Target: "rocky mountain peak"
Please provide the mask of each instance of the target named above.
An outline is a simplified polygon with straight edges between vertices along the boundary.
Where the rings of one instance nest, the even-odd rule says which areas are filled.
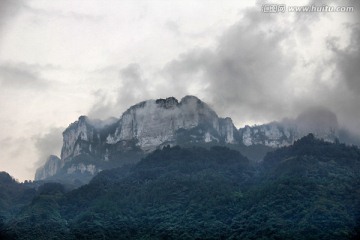
[[[185,96],[179,103],[177,99],[173,97],[162,99],[144,101],[129,108],[122,116],[114,133],[107,136],[107,144],[115,144],[122,141],[136,140],[137,144],[142,150],[151,151],[164,144],[176,144],[177,140],[178,131],[182,129],[187,130],[205,125],[214,130],[201,132],[203,139],[220,141],[222,138],[219,125],[219,119],[216,113],[206,104],[196,97],[192,96]]]
[[[61,161],[58,157],[54,155],[50,155],[47,159],[43,167],[38,168],[35,175],[35,179],[38,180],[43,180],[50,177],[54,176],[59,170],[61,167]]]
[[[128,108],[119,119],[114,118],[103,121],[91,119],[86,116],[81,116],[63,132],[63,144],[61,152],[61,160],[54,155],[48,159],[44,167],[40,168],[36,174],[36,179],[44,179],[60,172],[68,174],[85,174],[92,176],[103,169],[118,164],[122,161],[133,162],[150,152],[167,145],[216,144],[238,144],[241,148],[253,145],[260,145],[274,148],[291,145],[296,140],[312,132],[316,138],[322,138],[327,141],[333,141],[337,136],[338,125],[336,115],[325,109],[311,109],[301,114],[296,118],[261,125],[249,126],[240,129],[236,129],[231,118],[220,118],[212,108],[196,96],[184,96],[180,101],[173,97],[162,99],[143,101]]]
[[[70,124],[66,130],[64,131],[67,131],[73,128],[76,128],[82,125],[89,124],[89,118],[87,116],[81,115],[83,116],[79,116],[78,120]]]
[[[328,109],[320,108],[312,108],[306,110],[298,115],[295,119],[287,119],[277,122],[275,121],[267,124],[251,126],[246,126],[243,128],[239,129],[242,141],[246,146],[255,145],[264,145],[272,147],[280,147],[293,144],[295,140],[299,139],[311,133],[317,138],[330,142],[334,142],[338,135],[338,128],[339,128],[336,115]]]
[[[203,103],[198,97],[191,95],[187,95],[183,97],[180,102],[181,104],[185,104],[189,102],[195,102],[201,104],[199,103]]]
[[[177,99],[173,97],[168,97],[170,98],[162,99],[158,99],[155,101],[157,105],[158,104],[161,107],[168,109],[168,108],[172,108],[177,107],[179,103]]]
[[[105,163],[126,154],[130,152],[139,151],[145,153],[150,152],[165,145],[171,145],[191,143],[206,143],[210,142],[223,143],[236,143],[238,133],[230,118],[222,119],[205,103],[195,96],[185,96],[179,101],[173,97],[162,99],[144,101],[134,105],[129,108],[121,115],[120,119],[111,119],[105,121],[90,119],[86,116],[81,116],[63,132],[63,144],[61,154],[61,160],[48,160],[44,167],[37,172],[36,179],[42,179],[51,176],[61,168],[68,168],[61,171],[70,174],[79,172],[92,175],[101,170]],[[102,164],[96,164],[97,161]]]
[[[61,159],[64,160],[72,156],[80,154],[82,151],[81,145],[86,142],[90,142],[95,140],[97,130],[91,123],[88,117],[84,116],[80,116],[78,120],[71,124],[69,126],[63,133],[63,146],[61,152]]]

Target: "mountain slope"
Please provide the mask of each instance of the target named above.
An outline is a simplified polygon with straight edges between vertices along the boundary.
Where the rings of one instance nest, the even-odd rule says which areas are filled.
[[[31,202],[32,198],[36,195],[36,191],[31,187],[25,184],[21,184],[14,180],[8,173],[4,172],[0,172],[0,232],[5,222],[15,214],[17,214],[21,209],[23,207]],[[1,233],[0,236],[1,238]]]
[[[91,239],[106,238],[157,239],[161,238],[176,239],[218,239],[222,238],[231,239],[355,239],[359,237],[360,217],[360,150],[356,147],[350,147],[337,143],[331,143],[316,139],[312,134],[297,141],[292,146],[281,148],[267,155],[263,161],[256,166],[236,151],[221,147],[215,147],[209,150],[198,148],[185,149],[178,147],[156,150],[133,167],[112,169],[101,172],[87,185],[66,194],[48,194],[46,199],[53,201],[55,205],[47,211],[43,212],[45,219],[58,219],[59,231],[48,232],[44,237],[51,238],[58,236],[64,239],[81,238]],[[33,238],[38,232],[34,230],[32,235],[27,226],[32,226],[20,215],[8,224],[8,233],[16,231],[18,238]],[[33,204],[23,211],[28,214],[38,214],[28,210],[43,203],[35,198]],[[46,221],[37,220],[37,229],[46,228]],[[10,226],[19,221],[24,223],[17,224],[15,229]]]
[[[218,144],[234,144],[238,138],[238,133],[230,118],[221,119],[206,103],[193,96],[186,96],[179,101],[172,97],[165,99],[150,100],[139,103],[131,107],[122,114],[121,118],[103,122],[90,119],[83,115],[63,132],[63,143],[60,162],[51,157],[42,168],[37,171],[36,180],[50,179],[85,182],[89,181],[94,175],[103,170],[127,164],[133,164],[146,154],[166,145],[170,145],[194,143],[207,143],[214,142]]]
[[[330,111],[322,108],[312,108],[314,109],[309,109],[303,112],[295,119],[286,119],[276,122],[272,122],[261,125],[249,126],[239,129],[241,140],[246,146],[257,145],[263,145],[273,147],[281,147],[291,145],[297,140],[305,136],[310,133],[314,134],[318,138],[330,142],[334,142],[339,136],[339,130],[341,133],[336,115]],[[345,135],[340,135],[342,142]]]
[[[313,239],[356,239],[360,236],[358,231],[360,226],[360,192],[358,186],[360,182],[360,150],[356,147],[348,147],[343,144],[331,143],[317,139],[311,134],[295,142],[292,146],[281,148],[268,154],[261,165],[262,173],[258,183],[249,191],[252,201],[247,207],[248,217],[246,224],[257,229],[254,233],[259,235],[268,234],[282,238]],[[264,224],[257,224],[256,220]]]
[[[208,148],[215,145],[222,145],[239,151],[253,161],[260,161],[266,153],[280,147],[291,145],[295,141],[311,132],[318,138],[333,142],[340,136],[348,140],[354,138],[339,129],[336,115],[325,109],[313,109],[302,113],[295,119],[289,119],[256,126],[246,126],[237,130],[230,118],[220,118],[210,107],[195,96],[186,96],[179,101],[173,97],[162,99],[144,101],[134,105],[124,112],[119,119],[112,118],[105,121],[94,120],[82,115],[63,132],[63,143],[60,160],[55,156],[50,156],[44,166],[39,168],[35,176],[35,180],[57,181],[78,186],[90,181],[90,179],[103,170],[130,164],[135,164],[143,157],[155,150],[168,145],[197,146]]]

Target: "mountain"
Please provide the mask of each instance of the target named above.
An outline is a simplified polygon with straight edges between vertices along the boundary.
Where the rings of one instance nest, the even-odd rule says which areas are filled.
[[[270,123],[258,126],[246,126],[237,130],[230,118],[220,118],[210,107],[195,96],[186,96],[179,102],[175,97],[140,102],[126,110],[119,119],[114,118],[104,121],[91,119],[82,115],[63,132],[63,144],[60,158],[53,156],[49,157],[44,166],[38,169],[35,176],[35,180],[47,180],[66,181],[70,183],[76,182],[80,185],[87,182],[95,175],[103,170],[135,163],[151,152],[168,145],[193,146],[209,147],[215,145],[222,145],[238,150],[252,160],[260,161],[267,152],[279,147],[291,145],[294,141],[310,133],[314,133],[316,137],[332,142],[338,137],[338,126],[336,115],[324,109],[314,109],[300,114],[296,119]]]
[[[357,147],[320,140],[309,134],[290,145],[268,153],[262,162],[254,164],[240,153],[225,147],[197,148],[165,147],[161,150],[155,150],[132,167],[104,170],[92,179],[89,183],[66,194],[58,184],[44,187],[33,201],[4,224],[4,235],[17,239],[36,239],[40,236],[44,239],[300,239],[359,239],[360,233],[360,151]]]
[[[217,115],[209,106],[194,96],[186,96],[179,102],[174,98],[160,99],[153,101],[145,101],[131,107],[123,114],[116,128],[115,132],[109,135],[106,140],[108,144],[116,144],[123,141],[136,141],[136,145],[143,151],[150,151],[154,150],[160,146],[169,144],[174,145],[182,138],[188,138],[187,141],[202,142],[209,142],[213,141],[231,143],[235,142],[235,135],[236,129],[231,120],[232,119],[220,119]],[[193,131],[189,133],[190,128]]]
[[[57,156],[51,155],[50,155],[46,161],[43,167],[38,168],[35,175],[35,179],[39,180],[44,179],[45,179],[54,175],[58,172],[61,167],[61,161]]]
[[[242,143],[247,146],[254,145],[263,145],[273,147],[281,147],[293,144],[296,140],[301,138],[312,132],[317,138],[332,142],[339,138],[339,126],[336,115],[327,109],[319,108],[313,108],[302,112],[296,119],[287,119],[277,122],[273,122],[257,126],[246,126],[243,128],[239,129],[239,133]],[[340,137],[345,138],[345,134]]]
[[[8,173],[4,172],[0,172],[0,239],[4,239],[2,237],[1,230],[5,222],[19,212],[26,205],[28,205],[36,194],[34,187],[31,183],[19,183],[12,177]]]
[[[179,101],[173,97],[162,99],[144,101],[133,106],[123,113],[120,119],[114,119],[105,122],[90,119],[83,115],[63,132],[63,143],[60,161],[54,155],[48,159],[44,166],[38,169],[35,180],[51,179],[56,180],[65,178],[69,180],[78,180],[86,182],[97,173],[103,170],[126,164],[133,164],[140,160],[145,154],[167,145],[171,146],[184,143],[204,143],[215,142],[221,144],[237,144],[238,132],[230,118],[221,118],[205,103],[193,96],[186,96]]]

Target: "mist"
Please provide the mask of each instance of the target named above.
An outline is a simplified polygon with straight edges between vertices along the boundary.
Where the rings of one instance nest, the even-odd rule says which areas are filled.
[[[339,133],[351,133],[353,139],[360,134],[360,113],[358,105],[360,101],[359,69],[360,59],[359,45],[360,35],[358,1],[291,1],[286,1],[286,5],[328,4],[354,6],[356,11],[349,13],[332,12],[267,14],[261,11],[264,1],[250,2],[224,1],[221,5],[216,1],[190,3],[182,1],[165,2],[129,1],[60,1],[55,4],[41,1],[4,1],[0,2],[0,114],[1,130],[0,141],[9,148],[2,147],[3,157],[0,161],[1,170],[5,170],[21,179],[33,178],[35,168],[46,159],[47,153],[58,155],[61,147],[61,131],[56,129],[64,129],[82,115],[86,115],[93,119],[120,118],[123,112],[131,106],[144,100],[172,97],[179,99],[186,95],[195,95],[205,102],[221,117],[231,117],[237,129],[247,125],[262,124],[287,118],[293,119],[309,109],[320,107],[335,114]],[[336,125],[332,114],[323,119],[330,118],[328,125]],[[49,146],[42,142],[49,137]]]

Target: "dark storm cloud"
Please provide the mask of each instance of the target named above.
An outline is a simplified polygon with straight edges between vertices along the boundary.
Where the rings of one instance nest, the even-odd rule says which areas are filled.
[[[286,29],[272,28],[271,25],[276,25],[276,16],[264,14],[258,9],[249,9],[245,14],[243,19],[228,29],[219,40],[216,50],[202,49],[195,49],[183,55],[178,59],[169,63],[164,70],[164,75],[173,79],[172,83],[178,87],[178,85],[191,84],[196,75],[202,74],[203,84],[207,86],[206,90],[206,94],[218,110],[221,109],[228,115],[241,114],[246,114],[253,118],[262,115],[274,117],[280,112],[284,111],[284,98],[286,98],[286,92],[282,87],[286,81],[290,73],[295,60],[290,56],[286,54],[281,46],[282,42],[288,37],[288,33]],[[285,94],[281,98],[281,92]]]
[[[57,155],[59,156],[62,144],[62,133],[64,130],[64,128],[50,128],[48,132],[42,135],[36,135],[31,138],[34,140],[36,149],[38,152],[39,160],[35,163],[35,167],[43,166],[47,158],[51,155]]]
[[[337,112],[340,118],[342,118],[342,124],[349,128],[353,132],[360,135],[360,113],[359,109],[360,97],[360,46],[359,48],[360,40],[360,24],[358,19],[356,23],[346,26],[351,30],[350,43],[347,47],[341,48],[337,38],[328,40],[328,48],[333,52],[333,56],[330,60],[328,65],[333,64],[334,68],[334,74],[337,78],[339,82],[337,88],[328,95],[328,104],[330,104],[337,108]]]
[[[24,64],[6,64],[2,63],[4,64],[0,64],[0,86],[3,88],[31,89],[42,89],[48,86],[48,84],[45,80],[41,78],[39,70],[35,67],[30,65]]]
[[[355,22],[359,23],[360,19],[360,1],[356,0],[351,0],[353,1],[350,1],[351,6],[354,6],[355,10],[352,14],[352,17]]]
[[[360,24],[355,24],[357,25],[347,26],[352,29],[352,31],[350,43],[345,49],[341,49],[337,47],[335,43],[330,43],[331,48],[334,52],[336,57],[335,58],[335,63],[343,78],[348,86],[348,88],[356,93],[360,93],[360,34]]]
[[[343,13],[296,13],[294,20],[291,24],[285,23],[282,29],[278,21],[279,14],[264,14],[256,8],[250,8],[244,12],[242,19],[231,27],[219,38],[216,50],[200,48],[194,49],[182,55],[176,60],[170,62],[164,69],[164,75],[171,80],[175,87],[181,89],[183,85],[189,85],[197,79],[201,78],[205,97],[221,115],[231,116],[235,120],[261,122],[280,119],[287,116],[295,116],[315,105],[322,105],[341,115],[342,125],[347,125],[354,130],[360,126],[353,121],[358,118],[358,108],[360,87],[359,40],[359,23],[351,26],[353,28],[350,45],[344,49],[340,49],[329,43],[333,48],[334,55],[331,59],[311,58],[307,61],[302,60],[297,53],[291,51],[295,36],[306,42],[298,42],[297,48],[302,48],[302,44],[306,45],[312,41],[311,26],[323,18],[331,18],[331,14],[345,14]],[[294,95],[291,82],[295,80],[300,86],[302,80],[311,83],[308,88],[303,88],[302,94]],[[291,75],[295,70],[295,66],[300,66],[305,70],[300,79]],[[340,1],[310,1],[309,5],[313,4],[318,5],[334,3],[340,6]],[[338,72],[340,72],[339,85],[335,87],[328,83],[333,81]],[[348,6],[358,6],[359,2],[349,1],[342,1],[341,5]],[[349,19],[358,14],[358,8],[355,13],[345,13]],[[348,85],[351,90],[343,89],[344,84]],[[329,77],[325,75],[327,71],[332,71]],[[319,110],[320,115],[325,112]]]
[[[324,130],[324,132],[326,132],[330,129],[336,131],[339,129],[339,126],[336,114],[329,109],[325,107],[321,106],[315,106],[307,109],[298,115],[299,116],[295,119],[295,123],[300,129],[305,129],[310,132],[315,132],[319,130]]]

